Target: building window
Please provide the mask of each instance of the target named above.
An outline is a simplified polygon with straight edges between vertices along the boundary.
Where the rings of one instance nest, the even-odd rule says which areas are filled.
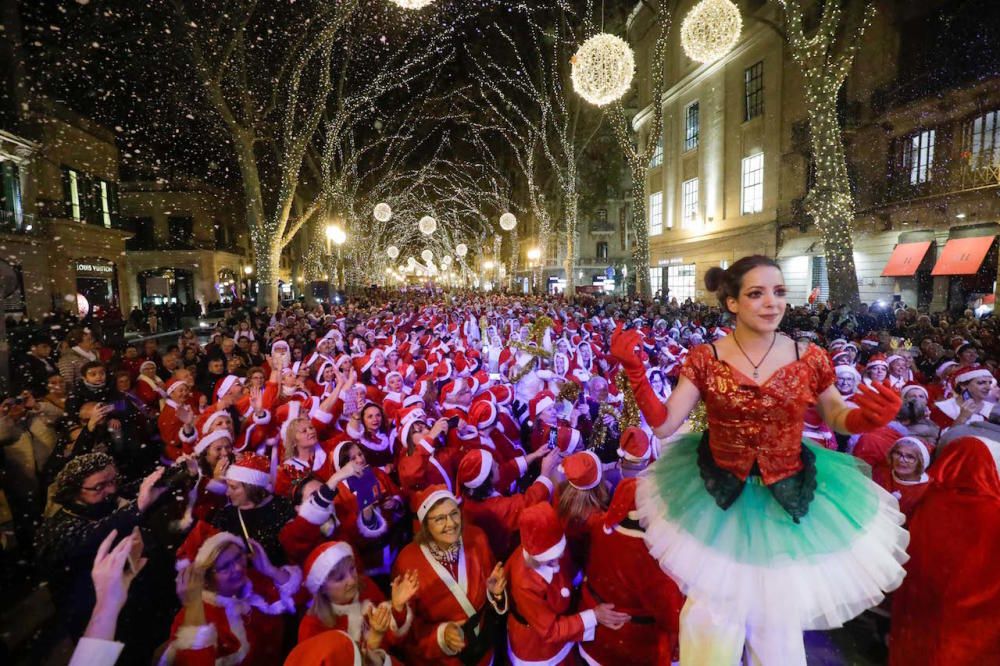
[[[82,221],[81,189],[80,176],[74,169],[67,169],[66,172],[68,186],[66,194],[66,199],[69,205],[69,211],[71,219],[75,221]]]
[[[663,162],[664,148],[662,134],[657,143],[649,163],[649,168],[653,168],[661,166]]]
[[[663,191],[654,193],[649,196],[648,229],[649,236],[661,234],[663,230]]]
[[[100,208],[101,220],[105,228],[111,228],[112,225],[110,193],[109,189],[109,185],[106,181],[100,180]]]
[[[685,131],[684,150],[687,151],[697,148],[699,139],[699,104],[696,100],[687,106],[685,112]]]
[[[697,219],[698,203],[698,195],[699,183],[697,178],[682,182],[682,226],[687,227],[692,226]]]
[[[908,180],[911,185],[915,185],[927,182],[931,180],[934,153],[935,129],[918,131],[907,137],[904,142],[902,159],[904,171],[908,174]]]
[[[603,241],[596,243],[597,259],[602,260],[608,260],[608,243]]]
[[[663,268],[656,266],[654,266],[649,268],[650,293],[655,297],[663,288]]]
[[[190,249],[193,242],[193,219],[189,217],[172,216],[168,218],[168,229],[169,237],[168,241],[171,246],[178,249]]]
[[[679,304],[683,304],[688,299],[694,301],[695,297],[695,286],[696,264],[688,264],[669,266],[667,269],[667,286],[669,290],[669,295],[671,299],[676,299]]]
[[[20,177],[18,165],[11,161],[0,161],[0,224],[6,228],[20,229],[24,221],[20,185]]]
[[[742,214],[751,214],[761,212],[763,208],[763,176],[764,170],[763,153],[758,153],[747,157],[742,160],[742,185],[741,208]]]
[[[968,122],[965,127],[964,156],[971,168],[977,169],[1000,166],[1000,110],[995,110],[979,116]]]
[[[763,82],[763,62],[759,61],[745,70],[745,122],[763,114],[764,105]]]

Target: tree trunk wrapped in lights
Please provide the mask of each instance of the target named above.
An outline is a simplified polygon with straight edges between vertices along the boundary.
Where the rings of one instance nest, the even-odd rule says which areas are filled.
[[[650,102],[652,109],[649,129],[644,138],[644,148],[639,150],[640,143],[627,116],[622,102],[615,103],[611,109],[611,116],[616,138],[626,158],[630,173],[633,202],[632,226],[636,234],[636,244],[633,253],[635,268],[637,294],[642,298],[651,298],[649,238],[646,205],[646,184],[651,161],[662,138],[663,116],[661,105],[665,84],[666,55],[670,28],[670,18],[664,6],[656,10],[656,21],[659,31],[652,53],[650,68],[652,72],[652,81]]]
[[[854,218],[854,206],[848,174],[842,132],[837,112],[838,94],[847,77],[863,36],[875,13],[874,2],[854,3],[852,15],[844,22],[841,0],[827,0],[823,5],[818,27],[813,34],[806,36],[803,26],[803,2],[799,0],[774,0],[784,8],[786,37],[793,58],[802,71],[806,105],[809,120],[811,155],[816,180],[805,198],[805,209],[820,231],[824,244],[831,298],[835,303],[855,305],[860,301],[854,257],[852,233]]]

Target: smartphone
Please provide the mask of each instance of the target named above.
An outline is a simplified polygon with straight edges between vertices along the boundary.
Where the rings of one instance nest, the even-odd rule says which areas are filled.
[[[134,528],[132,535],[132,546],[126,560],[126,565],[130,570],[134,574],[138,573],[144,549],[144,543],[142,537],[141,532],[138,528]]]
[[[551,428],[549,433],[548,438],[547,446],[549,450],[555,449],[557,445],[557,440],[558,432],[557,428]]]
[[[460,417],[456,416],[448,417],[448,424],[449,430],[456,429],[459,425],[460,421]]]

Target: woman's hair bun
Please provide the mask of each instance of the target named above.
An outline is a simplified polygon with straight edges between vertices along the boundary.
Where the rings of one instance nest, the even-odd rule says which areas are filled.
[[[714,293],[718,292],[722,286],[726,275],[726,270],[718,266],[714,266],[707,271],[704,277],[705,286],[708,291]]]

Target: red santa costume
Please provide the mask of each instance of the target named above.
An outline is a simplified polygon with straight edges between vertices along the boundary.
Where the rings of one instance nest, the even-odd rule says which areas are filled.
[[[960,393],[959,386],[974,379],[986,377],[992,379],[993,375],[987,368],[980,366],[971,366],[961,369],[954,374],[951,381],[954,396],[945,400],[935,402],[931,408],[931,420],[943,430],[954,425],[961,412],[961,406],[965,399]],[[969,424],[986,421],[995,404],[984,400],[980,411],[969,416],[964,423]]]
[[[492,488],[491,478],[496,464],[492,453],[487,450],[474,450],[466,453],[458,468],[458,483],[464,490],[463,519],[479,528],[488,536],[492,551],[500,558],[505,559],[510,555],[515,544],[515,535],[520,529],[519,521],[522,511],[527,507],[540,502],[550,502],[554,484],[547,478],[541,476],[523,493],[516,493],[508,497],[502,495]],[[487,486],[491,489],[485,497],[474,491]]]
[[[185,384],[179,380],[172,379],[167,386],[167,398],[157,420],[158,427],[163,445],[163,456],[168,460],[173,461],[183,454],[188,454],[192,453],[192,447],[197,438],[197,432],[193,427],[187,428],[177,416],[177,410],[180,405],[169,397],[173,392]]]
[[[591,609],[602,603],[612,603],[616,611],[628,613],[632,619],[617,631],[598,625],[593,642],[579,645],[581,656],[589,665],[634,664],[638,666],[655,666],[671,664],[679,629],[679,615],[684,599],[676,584],[662,571],[644,543],[644,530],[639,523],[635,502],[636,479],[630,478],[619,483],[603,524],[594,526],[591,533],[591,545],[580,605],[581,609]]]
[[[157,367],[156,363],[150,360],[146,360],[141,363],[139,373],[136,382],[136,393],[145,406],[155,412],[159,409],[161,402],[167,395],[164,383],[155,373]],[[155,370],[152,376],[145,375],[142,371],[148,368]]]
[[[408,443],[413,425],[418,421],[423,421],[426,417],[422,408],[414,406],[403,410],[399,415],[400,419],[398,430],[401,442],[400,453],[397,459],[397,473],[403,493],[409,497],[415,493],[433,485],[444,485],[450,492],[454,490],[453,480],[455,472],[454,456],[435,447],[435,443],[426,431],[417,437],[411,451]]]
[[[1000,477],[997,465],[1000,460],[1000,443],[982,438],[962,437],[949,443],[935,462],[932,473],[935,482],[927,491],[909,524],[910,542],[906,577],[893,599],[889,660],[890,666],[976,666],[995,662],[1000,651],[1000,579],[996,574],[996,554],[1000,549]]]
[[[307,458],[298,453],[285,459],[277,469],[274,491],[276,495],[291,497],[294,487],[294,482],[310,475],[324,482],[328,480],[334,473],[334,463],[331,454],[321,444],[317,443],[312,448],[312,452]]]
[[[916,437],[907,436],[897,439],[887,456],[887,464],[873,471],[872,479],[898,499],[901,511],[909,521],[917,505],[930,485],[930,478],[926,471],[930,465],[931,461],[930,451],[927,444],[923,440]],[[888,459],[891,455],[892,449],[903,444],[916,448],[920,455],[922,472],[919,479],[911,481],[899,479],[892,469],[892,461]]]
[[[354,551],[348,543],[341,541],[331,541],[317,546],[306,560],[304,568],[304,585],[313,597],[313,604],[300,623],[298,637],[300,643],[316,635],[332,629],[344,632],[360,645],[365,645],[365,639],[369,630],[365,616],[372,608],[387,603],[384,595],[372,579],[355,571],[357,578],[357,589],[354,600],[347,604],[335,604],[321,591],[331,572],[345,559],[355,557]],[[411,608],[407,607],[401,615],[394,612],[390,630],[383,645],[387,646],[397,643],[409,630],[413,617]],[[316,610],[321,604],[325,606],[334,621],[333,625],[325,623]]]
[[[366,662],[358,645],[344,631],[330,630],[314,636],[298,644],[284,661],[284,666],[366,666]],[[380,666],[403,666],[383,650],[368,650],[366,654],[368,664],[376,664]]]
[[[205,665],[212,664],[268,666],[280,662],[283,627],[282,614],[295,612],[294,596],[303,578],[298,567],[287,566],[281,568],[288,573],[288,580],[281,586],[254,569],[247,569],[247,581],[236,596],[226,597],[205,589],[202,594],[206,624],[198,626],[184,626],[185,609],[181,609],[173,622],[170,641],[159,664]],[[227,532],[216,532],[197,544],[190,538],[184,546],[198,546],[194,553],[182,549],[178,551],[179,559],[194,557],[194,564],[206,569],[211,567],[220,552],[231,544],[245,552],[242,538]]]
[[[507,563],[511,600],[511,611],[508,617],[508,656],[513,666],[555,666],[574,663],[573,649],[578,642],[593,640],[597,623],[596,613],[593,609],[575,613],[570,612],[573,573],[566,549],[566,541],[558,517],[550,504],[538,503],[524,510],[521,515],[522,544],[511,556]]]
[[[440,562],[428,545],[414,541],[401,551],[393,567],[393,577],[410,570],[416,570],[420,581],[419,589],[412,601],[414,616],[413,625],[403,645],[406,666],[464,666],[458,654],[449,650],[444,640],[445,627],[452,623],[460,625],[468,647],[483,633],[488,602],[498,614],[506,613],[507,596],[495,601],[488,593],[487,581],[495,565],[495,558],[482,531],[470,524],[464,524],[455,562]],[[422,524],[428,512],[441,501],[450,500],[457,504],[459,500],[442,486],[432,486],[417,495],[413,502],[418,520]],[[492,649],[487,647],[486,652],[477,663],[482,666],[492,662]]]

